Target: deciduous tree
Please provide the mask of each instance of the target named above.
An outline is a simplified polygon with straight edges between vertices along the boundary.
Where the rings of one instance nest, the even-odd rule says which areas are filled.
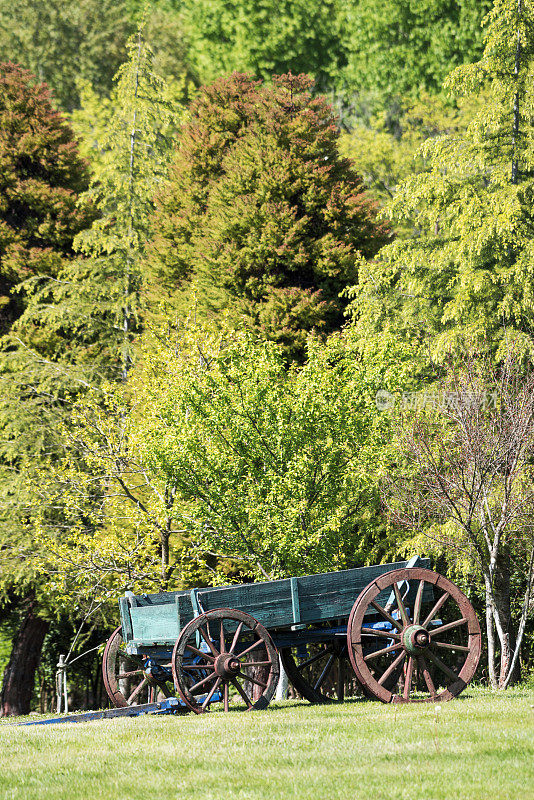
[[[503,363],[496,369],[489,359],[469,354],[457,364],[451,361],[442,380],[434,388],[435,406],[405,415],[396,426],[402,455],[384,479],[385,497],[395,521],[413,528],[418,544],[427,536],[435,549],[468,573],[475,572],[484,587],[489,677],[493,688],[505,688],[520,676],[520,653],[534,590],[534,496],[532,466],[534,442],[534,374],[510,351]],[[511,612],[519,606],[517,616]]]

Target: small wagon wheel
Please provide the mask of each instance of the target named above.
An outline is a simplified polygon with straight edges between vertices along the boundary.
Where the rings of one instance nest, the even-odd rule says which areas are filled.
[[[312,703],[328,703],[342,700],[361,693],[361,688],[354,675],[349,659],[349,655],[345,637],[324,642],[311,643],[301,646],[280,649],[282,663],[292,685],[303,697]]]
[[[109,698],[115,707],[124,707],[146,703],[156,702],[158,693],[162,692],[167,696],[171,696],[165,685],[157,683],[146,674],[141,656],[130,655],[126,651],[122,635],[122,629],[120,625],[112,634],[107,643],[104,651],[102,664],[104,685]]]
[[[469,682],[475,673],[481,653],[481,632],[473,607],[464,594],[449,580],[433,571],[417,568],[392,570],[377,578],[362,591],[353,608],[349,620],[347,633],[350,659],[358,678],[367,692],[384,702],[445,701],[457,696]],[[401,692],[395,695],[388,684],[388,679],[401,668]],[[377,602],[378,595],[389,590],[395,600],[385,607]],[[425,588],[432,588],[433,599],[430,605],[423,610]],[[370,626],[369,614],[374,614],[382,623],[381,630]],[[409,593],[399,589],[399,585],[409,588]]]
[[[223,701],[225,712],[232,707],[244,706],[246,710],[266,708],[275,692],[279,677],[279,663],[277,651],[266,629],[250,615],[238,610],[222,608],[208,611],[192,620],[183,629],[175,645],[172,657],[172,668],[176,689],[188,707],[197,713],[205,712],[216,698]]]

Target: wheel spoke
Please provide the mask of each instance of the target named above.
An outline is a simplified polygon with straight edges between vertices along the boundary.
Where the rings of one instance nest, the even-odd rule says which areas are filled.
[[[202,705],[202,709],[205,710],[209,704],[215,692],[219,686],[222,678],[218,677],[215,683],[206,697]]]
[[[403,699],[408,700],[410,696],[411,686],[413,677],[414,665],[414,659],[411,655],[408,659],[407,668],[406,666],[405,682],[403,694]]]
[[[458,675],[451,669],[437,656],[428,649],[427,654],[428,658],[444,673],[452,680],[455,681],[458,679]]]
[[[222,653],[226,652],[225,647],[224,628],[223,624],[223,620],[221,617],[220,624],[220,643],[219,647],[220,649],[220,653]]]
[[[139,668],[139,670],[129,672],[121,673],[116,676],[117,680],[123,679],[137,675],[143,674],[143,670]]]
[[[370,635],[389,639],[400,638],[400,634],[394,631],[384,631],[379,629],[365,628],[361,627],[361,633],[365,635]]]
[[[457,620],[443,625],[430,632],[429,633],[430,637],[434,638],[436,636],[448,630],[450,630],[464,624],[468,622],[467,618],[461,618]]]
[[[337,654],[338,662],[338,676],[337,680],[336,693],[338,701],[342,702],[344,700],[345,688],[344,681],[345,683],[345,661],[344,657],[345,649]]]
[[[165,683],[159,682],[157,682],[158,688],[162,691],[166,698],[171,698],[169,697],[174,696],[173,693],[169,691]]]
[[[229,686],[228,682],[225,682],[223,691],[224,697],[224,711],[227,712],[229,711]]]
[[[436,615],[448,599],[450,595],[447,591],[442,596],[436,603],[422,624],[422,626],[426,628],[430,622]]]
[[[405,659],[406,654],[403,650],[397,657],[390,665],[386,671],[383,674],[378,681],[378,684],[382,685],[389,677],[394,671]]]
[[[403,630],[402,626],[399,621],[394,619],[388,612],[373,600],[370,604],[374,607],[376,611],[388,621],[400,632]]]
[[[208,632],[204,632],[203,627],[199,626],[198,630],[201,635],[210,649],[214,657],[217,657],[219,654],[212,642]]]
[[[255,649],[259,647],[264,645],[264,643],[261,639],[240,653],[238,654],[238,658],[240,658]]]
[[[398,610],[405,626],[408,626],[410,623],[398,586],[397,582],[393,582],[393,590],[394,592]]]
[[[414,605],[414,612],[413,619],[414,625],[418,625],[420,621],[420,615],[422,603],[423,593],[425,584],[425,580],[421,580],[419,584]]]
[[[330,671],[332,666],[335,659],[335,655],[333,652],[329,657],[328,661],[314,686],[314,691],[317,691],[321,687]]]
[[[332,648],[326,648],[320,652],[306,661],[298,665],[299,671],[307,667],[321,659],[326,655],[332,652]]]
[[[134,690],[130,695],[127,700],[128,705],[132,705],[133,702],[137,697],[144,686],[146,686],[148,682],[146,678],[143,679]]]
[[[247,695],[237,679],[234,678],[230,680],[238,691],[240,695],[245,702],[248,708],[252,708],[253,704],[250,699]]]
[[[371,653],[364,657],[364,660],[367,661],[371,660],[381,655],[397,650],[397,649],[403,645],[399,642],[393,645]]]
[[[212,661],[207,664],[182,664],[182,669],[188,671],[202,671],[209,670],[213,671],[214,667]]]
[[[205,677],[200,681],[196,683],[192,686],[189,688],[189,692],[192,693],[197,689],[204,685],[209,681],[212,680],[217,677],[215,672],[214,670],[211,674]]]
[[[422,671],[423,677],[428,690],[433,699],[436,695],[436,690],[425,659],[423,656],[418,656],[418,662],[420,667]]]
[[[233,653],[235,647],[238,641],[241,632],[243,628],[243,621],[239,622],[239,623],[234,635],[233,639],[228,652]]]
[[[210,654],[206,653],[205,653],[199,649],[188,643],[185,648],[189,650],[192,652],[196,655],[200,657],[205,658],[211,661],[212,662],[214,662],[215,658],[215,657]]]
[[[261,681],[254,677],[248,675],[240,671],[236,674],[244,679],[254,684],[258,685],[264,689],[267,688],[267,684]]]
[[[466,652],[470,652],[470,648],[467,646],[444,643],[437,641],[432,641],[432,645],[439,648],[455,651]]]
[[[268,666],[269,666],[273,665],[271,664],[273,663],[269,660],[267,661],[249,662],[245,662],[246,667]]]

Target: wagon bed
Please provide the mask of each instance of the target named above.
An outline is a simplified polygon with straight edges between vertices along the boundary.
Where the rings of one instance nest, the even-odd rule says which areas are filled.
[[[103,657],[104,682],[111,701],[117,708],[175,698],[186,708],[201,714],[220,701],[226,711],[235,706],[247,709],[265,708],[279,687],[280,673],[287,676],[296,694],[312,702],[329,702],[363,694],[387,702],[452,699],[466,686],[476,670],[481,650],[480,627],[468,598],[448,579],[429,569],[429,559],[415,557],[410,560],[327,573],[293,577],[280,580],[152,594],[135,595],[128,591],[119,601],[122,625],[111,635]]]
[[[379,576],[396,569],[430,566],[430,560],[417,557],[410,560],[379,565],[270,581],[217,587],[197,588],[192,590],[135,596],[130,592],[120,599],[121,621],[128,651],[132,653],[157,645],[174,645],[183,628],[198,614],[220,608],[231,608],[248,613],[270,631],[278,631],[298,625],[308,625],[348,619],[356,598],[367,585]],[[377,601],[387,602],[390,591],[384,589]],[[429,585],[423,598],[430,601],[434,595]]]

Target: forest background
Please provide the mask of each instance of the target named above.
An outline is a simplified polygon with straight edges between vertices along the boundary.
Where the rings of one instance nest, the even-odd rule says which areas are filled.
[[[51,708],[57,655],[83,656],[69,672],[75,706],[102,702],[98,654],[117,617],[116,598],[121,593],[277,577],[358,566],[420,551],[459,581],[497,637],[483,676],[498,686],[532,666],[532,514],[509,514],[495,555],[485,551],[485,525],[458,518],[443,504],[422,504],[416,519],[399,486],[406,475],[417,484],[422,468],[407,434],[425,424],[435,446],[457,423],[423,398],[443,397],[468,376],[469,389],[491,394],[511,374],[519,387],[529,381],[532,324],[532,6],[530,2],[311,0],[191,0],[142,3],[105,0],[2,2],[0,18],[0,331],[2,335],[0,425],[0,669],[4,670],[2,708]],[[532,430],[526,426],[514,490],[523,509],[531,503]],[[487,506],[491,522],[511,476],[498,468]],[[494,447],[482,414],[478,431]],[[510,669],[519,631],[524,640]]]

